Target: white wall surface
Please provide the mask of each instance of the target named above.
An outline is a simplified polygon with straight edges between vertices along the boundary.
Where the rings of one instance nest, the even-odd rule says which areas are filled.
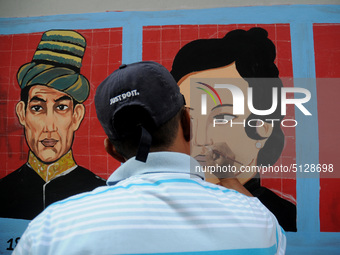
[[[188,9],[199,9],[225,7],[238,6],[252,6],[300,4],[320,4],[324,5],[331,4],[340,4],[340,0],[257,0],[176,0],[0,0],[0,18],[11,17],[24,17],[45,16],[63,14],[68,14],[91,13],[111,11],[154,11],[165,10]]]

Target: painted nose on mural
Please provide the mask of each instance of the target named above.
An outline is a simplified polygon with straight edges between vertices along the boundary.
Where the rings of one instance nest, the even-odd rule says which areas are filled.
[[[58,130],[56,124],[55,116],[54,116],[53,112],[47,112],[46,118],[45,121],[44,130],[42,131],[47,132],[56,132]]]
[[[198,147],[212,145],[212,140],[209,136],[208,138],[208,133],[205,125],[203,125],[196,120],[195,120],[191,123],[193,123],[193,135],[194,133],[193,141],[193,145],[196,146],[200,146]]]

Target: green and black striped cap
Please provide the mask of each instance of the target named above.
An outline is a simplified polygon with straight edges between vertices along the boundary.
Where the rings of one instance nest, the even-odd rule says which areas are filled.
[[[19,68],[17,75],[18,82],[21,89],[29,86],[38,85],[44,85],[58,90],[68,94],[80,103],[86,100],[89,94],[89,83],[85,76],[80,74],[80,70],[86,46],[86,41],[84,37],[77,32],[70,30],[51,30],[44,33],[33,57],[32,62],[25,64]]]

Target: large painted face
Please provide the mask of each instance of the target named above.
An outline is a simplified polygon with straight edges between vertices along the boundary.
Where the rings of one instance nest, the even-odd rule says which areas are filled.
[[[255,166],[257,163],[257,158],[260,148],[255,144],[260,142],[262,148],[267,139],[259,141],[249,138],[246,133],[244,126],[241,124],[231,125],[229,124],[213,126],[214,119],[223,119],[239,123],[245,122],[251,113],[246,103],[244,106],[244,115],[233,115],[233,100],[231,92],[226,89],[219,89],[218,93],[221,99],[222,103],[217,105],[214,102],[208,95],[207,104],[207,111],[206,115],[202,115],[201,109],[202,107],[201,94],[206,92],[198,88],[200,82],[204,82],[208,79],[228,79],[228,83],[236,86],[241,89],[246,98],[248,88],[248,84],[239,74],[234,63],[224,67],[192,73],[182,78],[179,82],[181,92],[185,97],[190,110],[192,121],[192,131],[191,154],[194,157],[203,165],[229,165],[234,166],[239,170],[242,165],[247,166]],[[243,183],[247,181],[255,175],[254,173],[243,173],[239,172],[234,175]],[[266,123],[263,127],[257,128],[257,132],[263,137],[267,137],[271,134],[271,129]],[[190,80],[195,83],[190,85]],[[215,84],[208,84],[212,86]],[[206,91],[210,89],[206,88]]]
[[[78,128],[84,116],[85,110],[84,106],[82,104],[78,104],[74,107],[72,98],[68,95],[60,91],[46,86],[36,85],[31,88],[29,92],[28,101],[26,109],[23,101],[21,101],[17,104],[16,109],[17,115],[21,124],[25,129],[25,135],[27,143],[31,151],[42,161],[46,163],[51,163],[56,161],[68,152],[71,148],[73,141],[74,133]]]

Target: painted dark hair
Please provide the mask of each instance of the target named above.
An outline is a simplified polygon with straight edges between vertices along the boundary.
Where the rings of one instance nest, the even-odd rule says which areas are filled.
[[[28,103],[29,93],[30,89],[35,85],[31,86],[24,87],[21,91],[20,98],[20,100],[24,102],[25,106],[25,110],[27,109]],[[72,98],[73,104],[73,110],[74,108],[77,104],[81,104],[81,103],[77,101],[71,96],[69,97]]]
[[[284,135],[280,127],[280,123],[284,116],[281,115],[281,93],[282,83],[279,77],[279,72],[274,62],[276,55],[275,45],[268,37],[267,31],[261,28],[252,28],[248,31],[242,30],[234,30],[228,33],[222,39],[201,39],[190,42],[180,49],[173,62],[171,73],[177,82],[186,75],[194,72],[223,67],[235,62],[236,68],[240,75],[248,82],[249,86],[253,88],[253,104],[255,109],[262,110],[269,109],[272,104],[272,88],[278,88],[278,103],[276,111],[270,115],[260,116],[251,113],[247,120],[254,119],[259,119],[265,121],[265,119],[277,119],[281,121],[275,121],[273,131],[264,146],[259,152],[258,156],[257,165],[263,165],[274,164],[280,156],[284,145]],[[255,140],[266,139],[257,134],[256,128],[246,125],[245,129],[248,136]],[[266,122],[271,123],[271,120]]]

